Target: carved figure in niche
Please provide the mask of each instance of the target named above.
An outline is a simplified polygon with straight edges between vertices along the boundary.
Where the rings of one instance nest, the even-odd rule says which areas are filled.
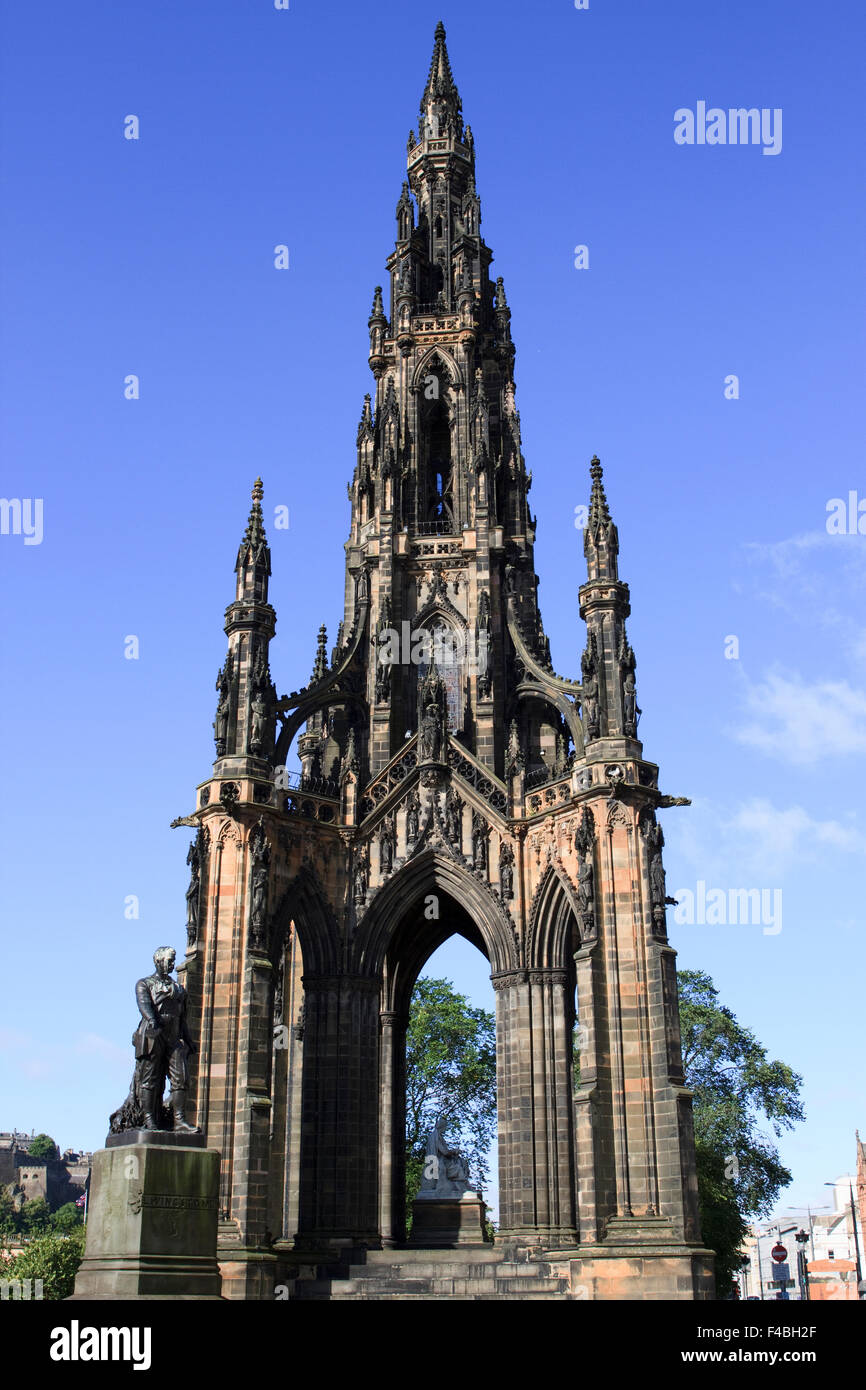
[[[462,803],[456,796],[450,788],[446,797],[445,818],[446,833],[449,841],[459,848],[462,840]]]
[[[366,851],[360,851],[354,870],[354,902],[360,905],[364,903],[367,893],[369,878],[369,861]]]
[[[390,874],[393,868],[394,856],[394,827],[393,820],[387,816],[383,822],[380,834],[380,869],[383,876]]]
[[[593,939],[595,934],[594,872],[591,855],[581,859],[578,874],[578,891],[577,896],[580,931],[582,940]]]
[[[271,850],[265,833],[263,819],[261,818],[252,831],[251,842],[252,867],[251,880],[251,898],[250,921],[253,945],[259,949],[263,944],[268,895],[269,870]]]
[[[484,870],[487,866],[487,839],[488,829],[485,821],[477,812],[473,812],[472,819],[472,843],[473,869]]]
[[[196,839],[190,843],[186,862],[191,870],[190,881],[186,893],[187,917],[187,944],[189,948],[195,945],[197,939],[199,923],[201,880],[201,851],[202,835],[201,830]]]
[[[630,672],[626,675],[623,686],[624,731],[627,736],[636,737],[637,717],[640,711],[636,704],[636,687],[634,674]]]
[[[267,716],[267,707],[263,698],[261,690],[257,690],[252,701],[251,712],[250,737],[249,741],[250,751],[254,753],[260,752],[264,741]]]
[[[411,844],[417,840],[419,831],[419,802],[414,792],[407,805],[406,826],[407,839]]]
[[[442,738],[441,717],[440,712],[436,704],[431,702],[425,708],[421,723],[421,744],[422,760],[427,761],[438,761],[440,757]]]
[[[514,853],[509,843],[503,842],[500,849],[499,874],[501,896],[505,899],[511,899],[514,895]]]
[[[231,704],[232,656],[228,654],[224,667],[218,673],[216,685],[219,696],[215,719],[213,724],[217,757],[223,757],[226,752]]]

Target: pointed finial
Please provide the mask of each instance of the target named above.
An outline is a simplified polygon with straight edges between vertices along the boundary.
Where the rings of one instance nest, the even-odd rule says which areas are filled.
[[[326,646],[327,638],[326,627],[323,623],[318,632],[317,652],[311,683],[321,680],[327,672],[327,665]]]
[[[594,455],[591,461],[590,470],[592,481],[589,522],[590,527],[595,528],[599,522],[610,522],[611,518],[603,485],[603,470],[598,456]]]
[[[254,503],[260,504],[263,497],[263,486],[261,477],[258,477],[255,481],[252,490],[251,496]]]
[[[496,281],[496,308],[501,310],[508,307],[505,292],[503,277],[498,277]]]
[[[384,316],[382,293],[382,285],[377,285],[374,289],[374,297],[371,316]]]

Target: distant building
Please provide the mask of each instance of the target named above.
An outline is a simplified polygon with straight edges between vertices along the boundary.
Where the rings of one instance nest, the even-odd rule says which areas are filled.
[[[45,1198],[53,1210],[83,1195],[92,1159],[92,1153],[67,1150],[60,1157],[50,1158],[29,1154],[29,1145],[36,1136],[13,1131],[0,1133],[0,1187],[8,1187],[15,1197],[28,1201],[40,1197]]]
[[[863,1193],[866,1188],[866,1154],[858,1136],[858,1178],[844,1174],[833,1184],[833,1207],[829,1210],[804,1210],[782,1221],[777,1220],[753,1225],[744,1246],[744,1254],[750,1261],[740,1280],[742,1296],[776,1299],[778,1291],[770,1285],[779,1275],[771,1256],[772,1247],[779,1242],[786,1248],[789,1275],[796,1283],[787,1293],[791,1300],[801,1300],[804,1296],[798,1260],[797,1232],[803,1228],[810,1235],[805,1250],[809,1281],[809,1296],[813,1301],[857,1300],[856,1249],[854,1234],[854,1218],[851,1208],[851,1191]],[[862,1222],[864,1208],[862,1194],[857,1206],[858,1231],[862,1261],[865,1251]]]

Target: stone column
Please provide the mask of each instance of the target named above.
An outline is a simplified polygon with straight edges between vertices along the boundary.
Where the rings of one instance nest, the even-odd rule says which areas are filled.
[[[552,1247],[573,1246],[577,1241],[571,1063],[571,1034],[573,1010],[568,997],[568,982],[565,970],[535,970],[492,977],[497,997],[497,1054],[500,1061],[498,1095],[500,1181],[503,1194],[500,1235]]]
[[[405,1043],[406,1019],[394,1011],[381,1011],[380,1016],[380,1071],[379,1084],[380,1106],[380,1183],[379,1194],[380,1232],[383,1247],[391,1247],[405,1240]]]
[[[298,1249],[313,1250],[358,1244],[373,1248],[379,1246],[379,981],[366,976],[304,976],[305,1022]]]

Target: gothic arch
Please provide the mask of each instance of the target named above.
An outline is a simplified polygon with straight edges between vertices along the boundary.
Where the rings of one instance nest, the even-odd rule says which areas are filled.
[[[574,951],[579,945],[577,900],[573,885],[561,865],[552,860],[548,865],[534,893],[530,908],[526,945],[526,966],[531,969],[562,969],[571,967]]]
[[[339,956],[337,923],[316,876],[308,867],[302,867],[292,882],[282,895],[271,920],[270,949],[271,960],[276,961],[290,923],[294,923],[302,953],[305,973],[312,975],[328,975],[337,973]]]
[[[431,346],[419,359],[412,377],[411,388],[414,393],[422,389],[424,378],[431,374],[431,367],[434,361],[438,362],[449,375],[451,387],[463,387],[465,383],[463,375],[455,358],[441,346]]]
[[[406,917],[408,905],[415,903],[422,922],[425,897],[440,891],[463,908],[478,932],[493,973],[512,971],[519,967],[518,945],[513,923],[505,910],[487,887],[467,868],[438,850],[431,848],[422,852],[394,874],[377,893],[356,931],[356,967],[366,975],[378,977],[384,968],[387,953],[398,929]]]

